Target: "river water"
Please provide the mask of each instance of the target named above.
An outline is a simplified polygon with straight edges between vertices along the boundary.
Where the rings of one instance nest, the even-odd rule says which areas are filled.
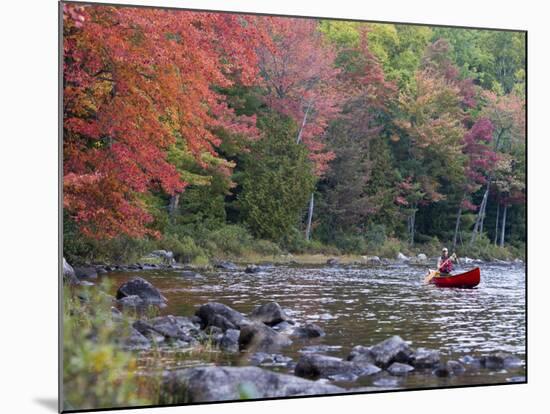
[[[526,348],[525,267],[521,265],[481,264],[481,284],[475,289],[440,288],[423,284],[426,267],[395,264],[382,267],[326,267],[276,266],[258,274],[248,274],[243,271],[222,271],[200,272],[200,277],[184,277],[181,270],[158,270],[110,274],[114,291],[123,281],[138,275],[152,282],[168,300],[168,306],[161,310],[161,314],[191,316],[199,305],[209,301],[221,302],[246,314],[250,313],[255,306],[275,300],[299,323],[313,322],[322,327],[327,336],[304,342],[297,341],[281,352],[296,361],[303,352],[320,350],[325,354],[345,358],[354,345],[370,346],[397,334],[414,346],[440,350],[445,359],[457,359],[466,355],[479,356],[501,351],[513,354],[524,360]],[[350,388],[360,386],[375,390],[377,384],[392,388],[416,388],[513,382],[525,376],[525,366],[511,370],[491,371],[482,369],[468,370],[465,374],[448,378],[416,373],[382,382],[378,376],[364,379],[359,383],[335,383]],[[242,365],[243,359],[232,358],[223,362]],[[278,371],[291,372],[290,368],[272,367]]]

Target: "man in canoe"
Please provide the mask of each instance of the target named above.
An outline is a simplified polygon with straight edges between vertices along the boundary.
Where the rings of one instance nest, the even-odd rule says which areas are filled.
[[[442,250],[442,254],[438,261],[437,265],[439,273],[442,275],[447,275],[451,273],[453,269],[453,261],[457,260],[456,254],[453,253],[450,257],[448,251],[448,250],[445,246]]]

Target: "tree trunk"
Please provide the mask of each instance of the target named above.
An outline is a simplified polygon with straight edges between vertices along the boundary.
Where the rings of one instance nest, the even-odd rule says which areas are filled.
[[[311,240],[310,239],[311,227],[313,213],[314,205],[314,193],[312,193],[309,205],[307,224],[305,236],[307,241]]]
[[[498,236],[499,214],[500,216],[500,203],[498,203],[497,206],[497,212],[495,225],[494,244],[496,246],[497,246]]]
[[[461,215],[462,211],[462,207],[459,207],[456,220],[454,236],[453,237],[452,249],[453,251],[456,249],[457,241],[460,225]]]
[[[170,197],[169,210],[169,215],[172,220],[173,220],[176,214],[177,208],[179,203],[180,193],[176,193]]]
[[[307,226],[305,236],[307,241],[310,241],[311,225],[312,220],[314,205],[314,193],[312,192],[309,204]],[[313,101],[309,101],[307,105],[306,111],[305,111],[301,126],[297,137],[296,144],[300,143],[302,138],[302,134],[305,126],[307,122],[308,115],[313,104]]]
[[[304,115],[302,123],[298,134],[296,143],[298,144],[301,142],[303,130],[307,122],[308,115],[311,108],[313,102],[309,102],[305,112]]]
[[[470,242],[471,246],[476,239],[477,234],[481,233],[483,228],[483,220],[484,220],[487,203],[488,196],[493,177],[492,172],[488,178],[486,190],[476,220]],[[495,142],[495,146],[494,148],[495,152],[498,151],[500,140],[504,133],[509,128],[505,128],[500,131]]]
[[[502,226],[500,242],[500,247],[504,247],[505,233],[506,220],[507,212],[507,207],[508,207],[505,203],[504,208],[502,220]]]
[[[416,210],[416,205],[415,205],[411,214],[408,219],[408,224],[410,236],[410,239],[409,244],[414,247],[415,227],[415,217],[417,209]]]
[[[475,241],[478,233],[480,233],[480,229],[482,226],[482,218],[484,215],[488,197],[489,190],[491,179],[487,182],[487,187],[482,200],[476,221],[474,227],[470,242],[470,246]]]

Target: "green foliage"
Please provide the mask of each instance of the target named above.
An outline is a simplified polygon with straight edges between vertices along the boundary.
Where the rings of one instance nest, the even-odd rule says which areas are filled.
[[[242,170],[238,180],[242,187],[242,191],[238,197],[238,205],[244,221],[256,237],[268,239],[274,241],[281,241],[289,231],[297,225],[302,211],[313,189],[314,177],[312,171],[312,164],[308,159],[306,147],[296,143],[297,128],[291,119],[272,114],[261,118],[258,123],[264,134],[263,138],[251,145],[251,153],[243,157]]]
[[[195,244],[195,241],[189,236],[184,235],[182,236],[178,236],[173,234],[169,234],[164,236],[162,240],[159,243],[159,248],[171,251],[174,253],[174,257],[177,262],[184,263],[191,263],[201,256],[205,256],[205,251]]]
[[[70,220],[65,220],[64,224],[63,253],[64,257],[72,264],[80,264],[97,262],[114,263],[128,263],[136,261],[150,251],[154,250],[155,242],[149,239],[137,239],[126,236],[120,236],[112,239],[104,240],[90,239],[78,232]]]
[[[64,295],[63,328],[63,391],[64,397],[63,406],[65,410],[97,409],[139,405],[155,404],[156,402],[138,395],[139,383],[136,370],[137,366],[135,356],[120,349],[116,342],[130,330],[130,326],[124,322],[114,322],[111,315],[110,302],[103,292],[108,286],[102,286],[99,291],[96,287],[86,294],[87,301],[83,303],[79,297],[66,291]],[[150,386],[154,385],[157,379],[153,376],[146,378]]]

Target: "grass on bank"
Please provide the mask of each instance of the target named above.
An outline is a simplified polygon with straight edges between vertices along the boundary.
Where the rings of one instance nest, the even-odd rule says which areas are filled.
[[[74,233],[66,232],[64,243],[64,255],[71,264],[92,263],[120,263],[155,262],[159,259],[145,257],[152,251],[160,249],[172,251],[177,262],[189,264],[198,267],[206,267],[215,260],[230,260],[242,263],[257,263],[266,262],[281,263],[294,262],[304,264],[321,264],[331,257],[337,257],[342,264],[362,260],[362,256],[377,256],[381,258],[394,259],[400,252],[408,256],[415,256],[422,252],[429,257],[439,256],[442,246],[451,247],[449,242],[439,240],[435,237],[424,237],[412,247],[408,242],[381,234],[351,235],[341,235],[331,244],[316,240],[306,241],[301,233],[295,232],[279,243],[254,238],[247,229],[239,225],[224,225],[212,230],[198,226],[179,226],[172,229],[160,239],[135,239],[124,237],[100,241],[87,239]],[[498,259],[502,260],[525,259],[525,247],[523,243],[501,247],[495,245],[483,234],[471,246],[466,242],[457,246],[456,252],[459,257],[468,257],[486,260]],[[469,240],[469,234],[464,234],[464,241]]]

